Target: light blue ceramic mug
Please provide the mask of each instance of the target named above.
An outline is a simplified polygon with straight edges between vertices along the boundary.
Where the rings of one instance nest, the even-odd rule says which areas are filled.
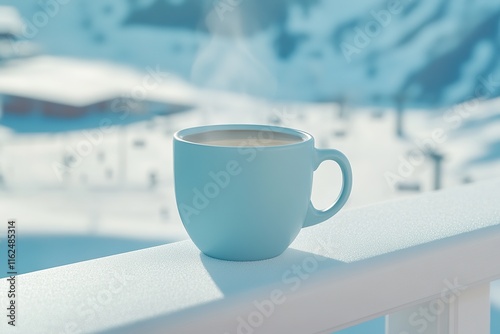
[[[282,127],[259,125],[212,125],[181,130],[174,135],[174,161],[175,189],[177,205],[183,224],[194,243],[205,254],[218,259],[244,261],[268,259],[280,255],[292,242],[302,228],[323,222],[338,212],[347,201],[352,187],[352,174],[349,162],[345,155],[334,149],[315,149],[313,137],[306,132]],[[334,160],[341,167],[343,184],[338,200],[327,210],[317,210],[311,203],[313,173],[324,160]]]

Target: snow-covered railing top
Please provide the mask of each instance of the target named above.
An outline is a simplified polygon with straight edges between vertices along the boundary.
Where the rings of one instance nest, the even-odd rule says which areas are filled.
[[[18,277],[18,313],[17,328],[20,333],[74,333],[89,332],[134,333],[327,333],[383,315],[393,313],[423,302],[440,298],[500,278],[500,180],[425,194],[409,199],[394,201],[342,212],[329,221],[304,230],[284,254],[271,260],[244,263],[220,261],[201,255],[190,240],[27,274]],[[5,311],[7,281],[3,279],[0,284],[2,307]],[[6,334],[6,321],[0,321],[1,332]]]

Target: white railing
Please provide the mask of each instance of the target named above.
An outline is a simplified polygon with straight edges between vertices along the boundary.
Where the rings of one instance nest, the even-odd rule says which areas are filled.
[[[489,282],[500,278],[500,180],[420,195],[414,198],[384,203],[342,212],[328,222],[303,230],[289,250],[279,257],[266,261],[242,263],[220,261],[202,256],[190,240],[27,274],[18,277],[18,315],[16,333],[72,333],[95,332],[126,333],[242,333],[330,333],[387,314],[387,334],[436,333],[489,334]],[[5,310],[7,281],[3,278],[0,284],[1,309]],[[3,319],[0,324],[0,332],[7,333],[10,328]]]

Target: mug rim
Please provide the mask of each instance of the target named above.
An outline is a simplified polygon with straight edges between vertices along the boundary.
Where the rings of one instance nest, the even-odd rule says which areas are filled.
[[[257,147],[274,148],[287,147],[304,144],[313,140],[313,136],[306,132],[305,131],[292,128],[271,125],[255,124],[215,124],[213,125],[205,125],[186,128],[175,132],[173,137],[177,141],[192,145],[211,147],[232,148],[239,148],[239,146],[202,143],[192,141],[185,139],[186,136],[208,132],[222,130],[259,130],[276,132],[296,136],[303,140],[294,143],[274,145],[254,145]]]

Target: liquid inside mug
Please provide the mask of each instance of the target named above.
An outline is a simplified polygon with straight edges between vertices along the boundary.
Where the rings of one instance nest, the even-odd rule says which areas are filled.
[[[286,250],[298,234],[301,228],[317,224],[328,219],[338,212],[346,202],[350,194],[352,185],[352,171],[348,160],[344,154],[334,149],[315,149],[312,135],[302,131],[274,126],[273,125],[215,125],[198,127],[181,130],[174,135],[174,163],[175,191],[178,210],[183,223],[189,235],[197,247],[206,255],[223,260],[246,261],[268,259],[279,255]],[[326,210],[317,210],[311,201],[313,173],[324,160],[333,160],[340,166],[342,173],[342,189],[336,202]]]

